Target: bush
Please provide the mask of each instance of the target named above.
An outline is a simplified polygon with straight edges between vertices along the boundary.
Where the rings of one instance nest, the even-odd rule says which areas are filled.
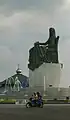
[[[15,104],[16,100],[14,99],[0,99],[0,104]]]

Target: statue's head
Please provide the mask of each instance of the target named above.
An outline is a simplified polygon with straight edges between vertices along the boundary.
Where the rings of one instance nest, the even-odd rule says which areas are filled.
[[[56,36],[55,33],[55,29],[54,28],[50,28],[49,31],[49,37],[54,36],[55,37]]]

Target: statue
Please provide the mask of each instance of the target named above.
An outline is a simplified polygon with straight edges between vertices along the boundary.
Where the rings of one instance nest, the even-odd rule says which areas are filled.
[[[15,79],[12,77],[11,77],[7,80],[6,81],[5,90],[12,91],[20,91],[21,83],[18,78],[17,76]]]
[[[14,90],[19,92],[20,91],[21,83],[18,78],[17,76],[15,79],[14,88]]]
[[[44,45],[44,46],[48,45],[48,50],[47,48],[46,55],[48,56],[46,56],[48,60],[49,64],[50,62],[54,63],[58,63],[58,44],[59,36],[56,37],[55,30],[54,28],[50,28],[49,31],[49,37],[48,41],[47,41],[44,43],[39,43],[39,45]]]
[[[49,39],[44,43],[40,43],[38,42],[34,43],[34,47],[29,50],[29,61],[28,68],[32,70],[34,70],[40,66],[41,64],[46,63],[59,63],[58,58],[58,46],[59,36],[56,37],[55,30],[54,28],[50,28],[49,31]]]
[[[9,90],[12,91],[13,91],[14,86],[14,82],[15,82],[13,77],[11,77],[7,79],[6,82],[5,89],[9,91]]]

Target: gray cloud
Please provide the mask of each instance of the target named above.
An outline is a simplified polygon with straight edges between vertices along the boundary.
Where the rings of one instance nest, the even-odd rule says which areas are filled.
[[[70,60],[69,54],[70,48],[70,41],[69,43],[70,35],[70,25],[69,27],[70,21],[70,9],[67,9],[65,6],[65,0],[0,0],[0,80],[2,80],[15,73],[16,66],[19,62],[24,74],[28,75],[28,70],[27,66],[28,58],[28,51],[30,47],[32,47],[34,42],[40,40],[38,41],[45,42],[48,38],[48,28],[52,26],[56,28],[57,34],[58,35],[60,36],[59,48],[59,56],[60,62],[63,62],[64,64],[63,75],[61,83],[61,85],[67,86],[70,82],[69,78],[70,72],[69,74],[70,68],[69,62]]]
[[[19,0],[21,1],[17,0],[0,0],[0,12],[6,14],[4,15],[9,15],[14,13],[16,11],[27,10],[25,11],[30,10],[34,10],[39,11],[37,10],[45,11],[51,13],[51,12],[55,12],[55,9],[59,9],[60,6],[64,4],[64,0],[58,0],[60,1],[56,0]]]

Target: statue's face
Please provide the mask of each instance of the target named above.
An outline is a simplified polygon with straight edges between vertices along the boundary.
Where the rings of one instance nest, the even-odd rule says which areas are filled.
[[[50,28],[49,31],[50,36],[55,36],[55,29],[54,28]]]

